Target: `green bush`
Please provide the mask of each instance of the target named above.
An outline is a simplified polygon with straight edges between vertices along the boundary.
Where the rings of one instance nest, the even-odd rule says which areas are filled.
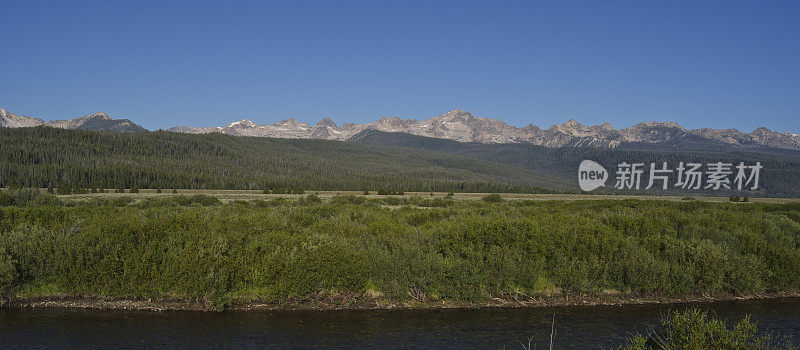
[[[9,254],[5,252],[5,250],[0,249],[0,298],[8,297],[19,285],[16,263]]]
[[[382,199],[382,202],[387,205],[398,205],[407,204],[408,202],[406,199],[397,197],[387,197]]]
[[[223,203],[216,197],[202,194],[195,194],[188,197],[189,204],[194,203],[199,204],[203,206],[210,206],[219,205]]]
[[[35,206],[60,205],[63,203],[54,195],[49,193],[42,193],[37,189],[25,188],[13,189],[15,190],[4,191],[0,190],[0,205]]]
[[[321,203],[322,201],[320,197],[314,194],[310,194],[305,196],[298,199],[298,204],[303,205],[312,205]]]
[[[501,196],[498,194],[490,194],[483,197],[482,200],[486,202],[502,202],[503,200],[502,196]]]
[[[118,207],[123,207],[135,201],[132,197],[127,196],[123,196],[121,197],[117,197],[112,200],[110,204],[113,206]]]
[[[655,330],[646,335],[637,335],[630,339],[628,344],[621,348],[635,350],[677,349],[718,350],[741,349],[792,349],[791,343],[778,341],[767,335],[757,336],[758,327],[756,323],[750,321],[749,315],[731,327],[721,320],[709,318],[707,312],[694,308],[680,312],[674,312],[663,319],[659,330]]]
[[[453,204],[453,202],[451,199],[439,198],[435,198],[433,199],[429,199],[423,200],[416,204],[417,205],[421,207],[447,207]]]
[[[41,286],[47,286],[47,293],[147,297],[181,296],[207,299],[223,307],[240,298],[263,298],[277,302],[308,299],[331,291],[359,294],[368,288],[380,291],[389,302],[448,300],[457,303],[482,303],[494,297],[551,295],[555,293],[591,295],[606,290],[643,295],[681,296],[720,293],[747,294],[800,289],[800,204],[751,203],[745,206],[697,201],[683,202],[616,200],[497,202],[387,197],[366,200],[358,196],[340,196],[325,204],[315,195],[307,195],[294,202],[281,198],[226,204],[213,197],[175,195],[132,202],[132,197],[99,198],[56,205],[1,206],[0,211],[0,274],[5,287],[35,296]],[[395,201],[398,205],[380,206]]]

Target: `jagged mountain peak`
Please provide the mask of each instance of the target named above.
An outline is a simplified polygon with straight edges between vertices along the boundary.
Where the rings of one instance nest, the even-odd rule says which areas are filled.
[[[460,121],[461,122],[474,118],[474,117],[470,112],[461,110],[459,109],[455,109],[432,119],[437,119],[448,122],[456,122]]]
[[[588,137],[595,136],[595,132],[592,127],[586,126],[578,122],[574,119],[570,119],[570,120],[562,124],[553,125],[548,131],[552,133],[559,133],[574,137]]]
[[[41,125],[45,122],[42,119],[29,117],[20,115],[16,115],[4,109],[0,108],[0,127],[29,127]]]
[[[759,127],[753,131],[752,134],[756,134],[765,135],[774,134],[775,132],[768,128],[764,127]]]
[[[372,128],[384,131],[403,131],[406,129],[407,125],[406,121],[399,117],[395,116],[388,118],[384,116],[375,122],[370,124],[364,125],[358,129]]]
[[[290,117],[285,119],[284,119],[277,122],[274,124],[277,125],[290,124],[299,123],[296,119],[295,117]]]
[[[235,122],[232,122],[226,126],[230,128],[235,127],[257,127],[258,125],[249,119],[245,118]]]
[[[325,127],[338,128],[338,127],[334,121],[328,117],[325,117],[316,124],[316,126]]]
[[[404,122],[406,121],[398,116],[394,116],[390,117],[383,116],[374,123],[393,123]]]
[[[541,130],[542,129],[538,126],[532,123],[531,123],[521,129],[526,130],[530,132],[540,132]]]
[[[454,109],[442,115],[467,115],[471,116],[472,115],[471,112],[459,109]]]
[[[92,117],[93,117],[105,119],[114,119],[107,114],[103,112],[98,112],[91,115],[89,116]]]
[[[293,117],[290,117],[290,118],[282,120],[272,125],[280,128],[299,129],[307,129],[311,127],[307,124],[299,121]]]
[[[69,120],[72,124],[85,122],[89,120],[115,120],[107,114],[103,112],[97,112],[97,113],[86,115]]]
[[[570,119],[566,122],[561,124],[554,124],[551,128],[551,129],[556,128],[556,129],[563,128],[569,128],[584,127],[584,125],[578,122],[574,119]]]

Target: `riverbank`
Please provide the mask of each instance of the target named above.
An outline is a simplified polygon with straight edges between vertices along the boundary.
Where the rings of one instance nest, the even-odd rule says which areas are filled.
[[[246,299],[234,301],[226,310],[234,311],[293,310],[317,310],[321,311],[344,310],[401,310],[507,308],[538,308],[572,306],[590,306],[613,305],[619,306],[642,305],[700,303],[747,300],[800,299],[800,291],[786,291],[744,295],[736,295],[728,293],[715,293],[711,295],[692,295],[677,297],[610,293],[549,296],[536,297],[525,299],[514,299],[492,298],[481,304],[469,303],[457,303],[449,301],[419,301],[396,303],[364,295],[347,295],[325,296],[309,300],[276,303],[268,300]],[[162,298],[158,299],[90,296],[38,296],[14,298],[0,302],[0,308],[58,308],[108,310],[167,311],[200,311],[213,312],[220,311],[211,301],[186,298]]]

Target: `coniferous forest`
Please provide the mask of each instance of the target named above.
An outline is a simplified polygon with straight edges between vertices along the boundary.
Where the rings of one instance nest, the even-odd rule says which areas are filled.
[[[484,192],[521,192],[532,193],[549,192],[548,188],[564,188],[564,184],[534,171],[487,161],[423,150],[322,140],[241,137],[218,134],[196,135],[167,132],[120,133],[35,127],[31,128],[0,128],[0,142],[3,148],[0,160],[0,187],[68,188],[71,192],[95,189],[178,188],[187,189],[278,189],[283,192],[293,189],[336,190],[378,190]]]
[[[456,142],[396,133],[369,132],[349,142],[306,139],[284,139],[207,134],[197,135],[162,131],[135,133],[36,128],[0,128],[0,187],[27,187],[50,188],[56,193],[79,193],[103,189],[237,189],[266,190],[275,193],[301,193],[305,190],[358,190],[470,192],[512,192],[527,193],[578,192],[576,170],[582,159],[591,159],[607,165],[631,162],[676,164],[682,162],[708,163],[722,161],[732,163],[743,162],[763,164],[758,191],[686,191],[674,188],[647,192],[617,190],[613,188],[613,173],[608,185],[596,192],[628,194],[672,194],[685,193],[701,195],[767,197],[792,197],[800,195],[800,152],[770,148],[752,149],[728,149],[705,145],[656,146],[652,145],[623,145],[616,149],[600,149],[585,147],[552,148],[523,144],[485,144]]]
[[[414,148],[490,161],[536,171],[554,178],[566,180],[571,183],[570,189],[576,189],[575,172],[582,160],[587,159],[593,160],[607,166],[612,166],[625,162],[631,163],[636,162],[661,164],[665,162],[673,166],[681,162],[692,162],[704,164],[719,162],[736,164],[741,161],[751,165],[758,161],[764,167],[760,174],[760,188],[755,191],[744,191],[750,193],[737,193],[751,196],[788,197],[800,197],[800,151],[765,147],[757,147],[745,148],[711,142],[707,140],[700,141],[684,140],[659,144],[637,143],[624,143],[615,148],[569,147],[553,148],[522,143],[500,144],[468,143],[412,135],[405,133],[391,133],[374,130],[367,130],[353,138],[353,142],[366,144]],[[685,191],[674,188],[667,192],[713,195],[728,195],[717,191]],[[652,191],[648,194],[663,194],[663,191]],[[612,188],[605,188],[602,192],[613,192]]]

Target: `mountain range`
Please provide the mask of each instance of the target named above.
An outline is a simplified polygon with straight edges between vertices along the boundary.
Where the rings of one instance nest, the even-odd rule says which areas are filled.
[[[167,131],[196,134],[219,133],[242,136],[312,139],[349,140],[367,130],[408,133],[412,135],[466,142],[493,144],[520,143],[556,148],[561,147],[587,147],[614,149],[629,144],[666,145],[711,145],[732,146],[736,148],[757,148],[764,147],[800,150],[800,135],[786,132],[780,133],[761,127],[749,133],[733,129],[686,129],[673,122],[643,122],[627,128],[616,129],[609,123],[592,126],[583,125],[574,120],[545,129],[532,124],[522,127],[512,126],[501,120],[474,116],[468,111],[454,110],[441,115],[423,120],[384,117],[372,123],[360,124],[345,123],[339,126],[329,118],[324,118],[313,126],[291,118],[271,124],[258,124],[246,118],[224,126],[210,127],[176,126]],[[127,119],[114,119],[102,112],[68,120],[45,121],[41,119],[15,115],[0,108],[0,127],[28,127],[42,125],[70,129],[104,130],[126,132],[138,132],[147,130]]]
[[[533,124],[523,127],[512,126],[501,120],[474,116],[469,111],[455,110],[426,120],[404,119],[397,117],[388,118],[384,117],[372,123],[362,124],[345,123],[340,127],[327,117],[313,126],[291,118],[269,125],[258,124],[246,118],[222,127],[195,127],[181,126],[170,128],[170,131],[198,134],[218,132],[231,135],[288,138],[307,138],[337,140],[349,140],[365,130],[376,130],[386,132],[400,132],[420,136],[465,142],[492,143],[525,143],[550,147],[575,147],[588,146],[600,148],[616,148],[625,143],[640,143],[657,144],[684,140],[689,141],[705,140],[740,147],[770,147],[800,150],[800,135],[775,132],[763,127],[748,133],[733,129],[696,129],[688,130],[673,122],[645,122],[623,129],[615,129],[608,123],[596,126],[585,126],[573,120],[544,130]]]
[[[115,119],[102,112],[66,120],[60,120],[46,121],[42,119],[20,115],[16,115],[0,108],[0,127],[25,127],[48,126],[65,129],[102,130],[117,132],[143,132],[147,130],[139,125],[127,119]]]

